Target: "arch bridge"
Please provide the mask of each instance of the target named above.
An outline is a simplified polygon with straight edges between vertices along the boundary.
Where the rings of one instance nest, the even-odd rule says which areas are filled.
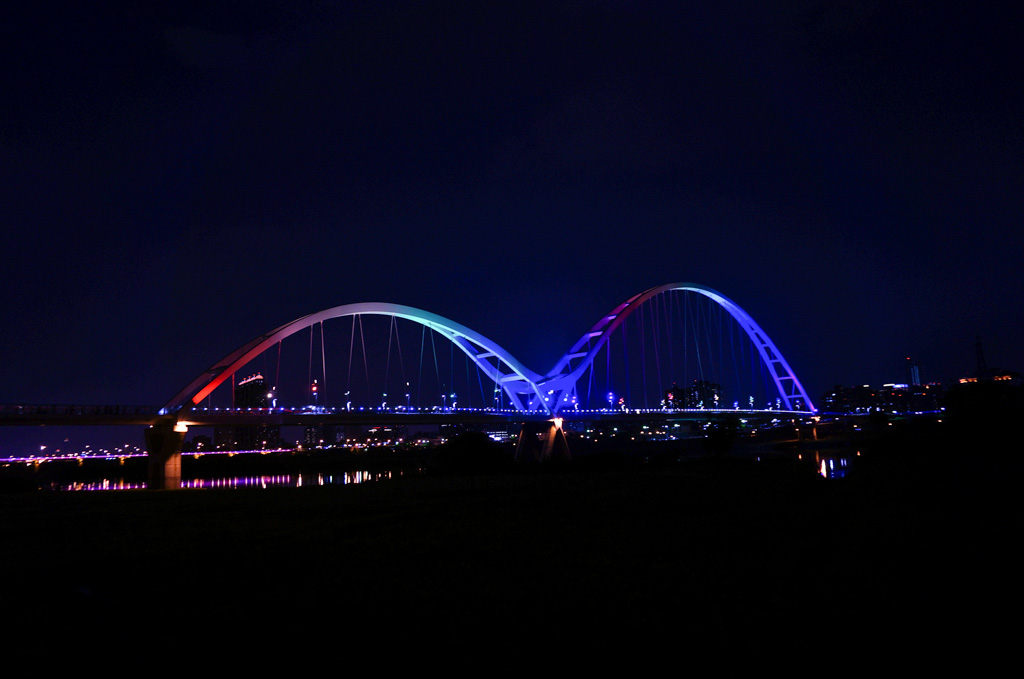
[[[675,283],[653,287],[627,299],[599,319],[545,374],[532,371],[493,340],[448,318],[424,310],[396,304],[373,302],[342,305],[304,316],[260,335],[213,364],[172,397],[160,411],[160,422],[147,430],[151,487],[173,487],[180,474],[180,451],[190,414],[219,387],[257,358],[301,331],[310,331],[310,367],[312,363],[314,327],[321,328],[321,351],[324,351],[323,322],[349,318],[352,331],[348,361],[350,378],[357,327],[365,363],[367,354],[361,317],[383,317],[389,326],[387,353],[389,371],[394,340],[402,352],[395,325],[398,319],[419,326],[422,333],[419,371],[423,371],[426,335],[429,330],[435,368],[438,362],[434,334],[450,343],[476,371],[483,395],[483,377],[492,383],[496,401],[500,400],[503,412],[519,413],[524,421],[578,414],[583,399],[592,408],[594,384],[604,379],[610,409],[614,409],[612,383],[624,384],[628,394],[632,383],[643,382],[644,399],[649,393],[678,391],[672,372],[695,355],[714,361],[710,332],[720,330],[718,372],[729,363],[721,355],[727,342],[735,349],[738,339],[745,337],[746,352],[757,357],[764,382],[773,388],[777,410],[808,413],[814,410],[813,403],[782,353],[757,322],[736,303],[715,290],[699,284]],[[681,336],[686,340],[692,333],[695,349],[671,354],[671,342]],[[683,293],[703,299],[707,305],[698,309],[675,299]],[[699,366],[694,382],[714,391],[716,386]],[[617,374],[612,366],[613,358],[626,364]],[[717,390],[714,403],[701,403],[701,407],[718,407]],[[323,357],[324,383],[328,370]],[[657,384],[649,374],[657,372]],[[720,329],[729,326],[728,336]]]

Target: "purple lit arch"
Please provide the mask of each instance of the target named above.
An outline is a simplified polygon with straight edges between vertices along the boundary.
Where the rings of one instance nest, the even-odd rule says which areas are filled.
[[[651,288],[628,299],[599,320],[555,365],[539,382],[529,402],[530,409],[544,408],[554,413],[566,406],[571,398],[576,395],[576,383],[592,364],[600,350],[607,344],[612,333],[645,302],[657,295],[671,291],[688,291],[706,296],[724,308],[746,332],[755,346],[772,377],[787,410],[797,410],[798,400],[803,400],[803,409],[814,411],[812,402],[796,376],[776,346],[753,318],[734,302],[717,291],[702,285],[687,283],[674,283]]]

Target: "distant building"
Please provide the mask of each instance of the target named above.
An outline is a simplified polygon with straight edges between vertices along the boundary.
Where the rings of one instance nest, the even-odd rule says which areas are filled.
[[[1005,382],[1014,386],[1024,386],[1024,377],[1019,373],[1014,371],[992,370],[988,376],[983,378],[975,377],[969,377],[961,378],[957,381],[960,385],[981,382]]]
[[[908,376],[910,381],[910,385],[915,386],[921,386],[919,367],[917,363],[909,357],[907,358],[908,372]]]
[[[235,450],[235,427],[222,425],[214,427],[214,432],[213,443],[216,450]]]
[[[216,427],[214,433],[214,447],[223,450],[256,450],[277,447],[280,443],[280,427],[263,424],[257,426],[245,427],[236,427],[226,426]],[[238,410],[268,408],[272,397],[263,377],[259,372],[240,381],[234,388],[234,408]]]
[[[939,409],[939,400],[942,394],[942,386],[938,383],[931,383],[924,385],[897,384],[893,383],[877,388],[866,385],[846,387],[837,385],[823,397],[821,411],[825,413],[848,414],[869,413],[878,411],[897,414],[921,412],[932,412]]]
[[[722,399],[722,387],[718,384],[703,380],[696,380],[689,387],[683,388],[674,383],[664,394],[661,406],[671,409],[697,409],[701,408],[710,409],[722,407],[724,403]]]
[[[684,403],[683,408],[704,408],[708,409],[720,407],[722,393],[722,389],[721,385],[704,380],[695,380],[693,384],[685,390],[683,395]]]
[[[837,384],[832,390],[823,396],[821,411],[827,413],[843,413],[848,414],[869,412],[877,408],[879,404],[879,398],[878,391],[868,385],[845,387]]]
[[[235,388],[235,394],[234,401],[236,409],[255,408],[267,408],[269,401],[269,394],[263,377],[259,372],[253,375],[240,381]]]
[[[333,425],[311,425],[304,428],[303,445],[307,448],[328,447],[332,447],[344,437],[339,435],[343,430]]]
[[[1024,379],[1019,372],[1004,370],[997,368],[989,368],[985,359],[980,337],[976,337],[976,369],[973,376],[959,378],[958,383],[962,385],[979,382],[1004,382],[1014,386],[1024,386]]]

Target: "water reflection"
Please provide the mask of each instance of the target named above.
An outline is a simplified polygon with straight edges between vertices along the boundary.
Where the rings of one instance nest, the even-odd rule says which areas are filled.
[[[101,479],[103,480],[88,482],[53,482],[49,484],[48,489],[53,490],[87,491],[98,490],[117,490],[144,489],[147,485],[143,482],[130,482],[123,479]]]
[[[291,474],[212,478],[182,479],[181,488],[186,489],[253,488],[292,487],[345,485],[379,481],[399,477],[411,472],[407,471],[353,471],[334,474]],[[99,481],[89,482],[53,482],[48,489],[70,491],[143,489],[147,487],[145,482],[128,482],[122,479],[104,479]]]
[[[299,474],[267,475],[210,479],[196,479],[182,480],[181,488],[250,488],[322,486],[356,484],[384,480],[400,476],[402,472],[385,471],[381,472],[355,471],[336,474]]]
[[[825,478],[832,479],[844,478],[847,474],[853,461],[846,455],[833,453],[823,454],[819,451],[815,451],[815,459],[818,471],[821,476]],[[860,451],[856,451],[856,456],[860,456]]]
[[[819,474],[826,478],[841,478],[846,475],[847,467],[847,460],[844,458],[835,459],[831,458],[828,459],[820,459]]]

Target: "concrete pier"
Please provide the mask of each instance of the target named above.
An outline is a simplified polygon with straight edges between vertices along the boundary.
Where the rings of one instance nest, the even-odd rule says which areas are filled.
[[[164,490],[180,488],[181,474],[181,451],[187,430],[185,426],[172,423],[161,423],[152,426],[145,430],[145,439],[149,462],[148,467],[148,488]]]

